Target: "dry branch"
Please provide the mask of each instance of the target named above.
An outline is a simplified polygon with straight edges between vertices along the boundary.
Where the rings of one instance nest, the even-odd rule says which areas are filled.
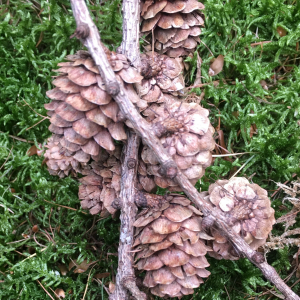
[[[123,37],[121,47],[123,55],[124,53],[135,67],[139,68],[141,63],[140,59],[139,44],[139,30],[140,4],[140,0],[127,0],[123,2],[122,6],[123,20]]]
[[[121,214],[120,218],[121,222],[120,233],[120,238],[118,252],[118,272],[116,278],[116,288],[113,294],[110,295],[110,300],[125,300],[129,299],[128,289],[136,300],[145,300],[146,296],[144,293],[140,292],[136,285],[136,283],[133,266],[133,253],[131,252],[131,248],[133,241],[133,225],[137,211],[137,208],[134,202],[135,194],[135,185],[137,178],[138,154],[138,150],[140,142],[140,138],[133,132],[128,132],[127,137],[128,135],[127,143],[123,149],[122,160],[121,192],[118,203],[119,203],[121,210]]]
[[[285,295],[286,299],[295,300],[300,300],[300,299],[283,281],[277,273],[276,270],[265,262],[262,254],[252,250],[249,246],[239,235],[234,232],[226,222],[226,216],[218,212],[202,198],[195,188],[181,172],[177,168],[175,163],[162,146],[156,136],[152,133],[151,126],[142,118],[117,82],[115,75],[109,64],[101,45],[99,33],[89,14],[87,7],[84,0],[71,0],[72,7],[74,16],[77,24],[77,28],[89,28],[89,34],[82,42],[88,49],[100,71],[101,76],[105,79],[106,89],[113,97],[119,106],[124,115],[132,124],[135,130],[143,140],[144,143],[154,152],[162,166],[162,174],[170,178],[175,178],[182,189],[191,200],[201,209],[205,216],[209,217],[232,243],[241,256],[245,256],[253,263],[260,268],[265,277],[270,281]],[[80,33],[82,29],[77,30]],[[84,30],[85,34],[88,31]]]
[[[138,289],[133,266],[134,260],[133,254],[131,251],[134,229],[133,225],[138,210],[134,202],[136,190],[138,159],[138,153],[140,142],[140,138],[132,131],[127,131],[127,143],[123,149],[122,162],[122,167],[121,188],[120,197],[118,202],[120,206],[121,212],[120,219],[121,223],[120,230],[120,238],[118,250],[118,269],[116,279],[116,286],[115,290],[110,296],[110,300],[130,300],[129,292],[137,300],[146,300],[146,295]],[[123,38],[120,52],[128,57],[128,58],[136,68],[140,68],[139,35],[139,0],[124,0],[122,9],[123,13]]]

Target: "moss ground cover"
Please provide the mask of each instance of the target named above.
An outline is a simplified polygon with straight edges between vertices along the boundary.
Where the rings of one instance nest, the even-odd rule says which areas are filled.
[[[43,104],[48,102],[44,92],[51,88],[52,71],[65,55],[82,48],[79,41],[69,38],[76,26],[67,0],[34,1],[16,1],[0,1],[0,299],[51,299],[43,288],[55,299],[54,291],[58,288],[64,289],[67,299],[107,299],[106,289],[109,282],[114,280],[117,268],[118,220],[90,216],[80,208],[77,196],[78,182],[71,178],[60,179],[49,175],[41,157],[35,154],[36,147],[40,148],[50,134],[47,128],[49,124]],[[203,30],[198,52],[202,59],[202,86],[188,90],[199,95],[206,92],[201,104],[211,110],[211,120],[218,133],[219,154],[248,152],[242,155],[215,158],[214,165],[207,169],[206,176],[196,186],[203,191],[218,178],[228,178],[238,171],[238,175],[248,177],[269,191],[270,197],[277,188],[275,183],[289,181],[299,176],[300,140],[299,114],[300,110],[299,24],[300,12],[300,1],[265,0],[261,1],[229,1],[209,0],[204,2],[206,6],[206,26]],[[261,275],[259,271],[243,258],[236,262],[210,260],[212,274],[190,299],[267,299],[276,293]],[[102,34],[103,42],[113,50],[121,43],[121,0],[101,1],[88,2],[96,23]],[[267,255],[268,260],[295,291],[300,293],[300,284],[295,272],[289,277],[295,268],[296,247],[286,245],[282,249],[270,251]],[[224,55],[225,64],[222,72],[212,78],[207,75],[212,56]],[[283,194],[280,190],[272,199],[277,219],[291,210],[291,205],[282,203]],[[188,59],[190,66],[186,79],[192,86],[196,76],[197,54]],[[90,263],[88,270],[86,265],[79,271],[73,268],[64,272],[63,268],[73,264]],[[279,224],[274,227],[273,235],[281,235],[285,225]],[[300,227],[299,217],[291,229]],[[36,232],[33,227],[36,223],[40,229]]]

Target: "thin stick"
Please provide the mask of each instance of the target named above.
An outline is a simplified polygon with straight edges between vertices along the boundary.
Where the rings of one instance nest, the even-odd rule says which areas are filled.
[[[84,214],[88,214],[88,213],[81,211],[77,210],[77,209],[62,205],[57,204],[46,200],[44,198],[44,201],[57,206],[69,209],[78,212],[76,211],[83,213]]]
[[[253,47],[260,45],[266,44],[269,43],[273,42],[271,41],[260,41],[262,42],[258,42],[250,44],[252,48]]]
[[[238,155],[251,154],[256,152],[244,152],[242,153],[234,153],[230,154],[232,153],[228,154],[213,155],[211,156],[213,157],[222,157],[233,156]]]
[[[51,119],[49,117],[45,116],[42,115],[35,111],[25,100],[24,98],[23,100],[30,109],[38,115],[43,118]]]
[[[101,284],[103,288],[104,288],[108,295],[110,294],[109,291],[99,278],[93,278],[93,280],[94,280]]]
[[[8,160],[12,152],[14,146],[13,144],[12,148],[11,148],[9,153],[6,159],[2,165],[1,164],[0,170],[1,170]]]
[[[22,142],[30,143],[34,144],[34,142],[33,141],[29,141],[25,139],[20,138],[12,135],[8,135],[9,137]],[[1,131],[0,132],[1,133],[5,134],[5,132]]]
[[[25,258],[25,259],[18,263],[19,264],[27,260],[28,259],[29,259],[37,255],[36,253],[35,253],[31,255]],[[42,252],[45,251],[48,247],[44,248],[40,251]]]
[[[44,287],[40,282],[38,279],[37,281],[43,289],[48,295],[52,300],[55,300],[51,295]]]
[[[91,269],[88,276],[87,282],[84,293],[82,300],[84,300],[87,292],[88,286],[88,284],[90,276],[92,270],[95,266],[95,263],[94,265]]]
[[[50,119],[48,117],[44,117],[43,119],[36,123],[32,126],[26,129],[26,131],[31,129],[36,126],[40,123],[47,119]]]
[[[230,179],[235,177],[248,163],[248,162],[254,158],[254,155],[252,156],[238,169]]]
[[[83,44],[87,47],[99,70],[99,71],[105,82],[106,90],[115,100],[123,114],[131,123],[135,131],[142,137],[143,141],[155,154],[161,165],[163,174],[169,178],[174,178],[185,193],[205,215],[210,217],[225,236],[234,244],[237,251],[239,251],[241,256],[245,256],[254,264],[260,268],[266,278],[270,281],[285,295],[287,300],[300,300],[300,297],[295,294],[283,281],[272,266],[268,265],[265,261],[263,255],[251,249],[241,236],[234,232],[228,224],[226,215],[216,210],[208,203],[203,198],[189,181],[186,176],[182,174],[173,160],[163,147],[150,126],[140,115],[132,103],[128,98],[123,88],[118,83],[115,75],[110,65],[100,42],[100,36],[96,27],[91,18],[84,0],[71,0],[73,13],[77,26],[76,33],[82,40]],[[82,28],[85,28],[84,32],[88,32],[88,34],[81,35]]]

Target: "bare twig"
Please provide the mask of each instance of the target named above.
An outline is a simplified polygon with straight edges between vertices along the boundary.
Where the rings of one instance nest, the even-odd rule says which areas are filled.
[[[70,207],[58,204],[48,201],[44,199],[44,201],[57,206],[69,209],[75,211],[79,211],[78,209],[77,209]],[[85,211],[81,211],[80,212],[84,214],[89,214],[85,212],[83,212]]]
[[[51,295],[44,287],[38,279],[37,281],[43,289],[52,300],[54,300],[54,299]]]
[[[128,133],[127,145],[124,148],[123,152],[121,190],[120,194],[121,214],[120,219],[121,223],[120,230],[120,238],[118,250],[118,269],[116,277],[116,286],[115,290],[110,296],[110,300],[116,300],[120,299],[125,300],[130,299],[129,291],[132,296],[137,300],[146,300],[146,295],[137,288],[133,265],[134,260],[133,255],[130,251],[133,243],[134,223],[138,209],[134,203],[137,177],[138,153],[140,142],[140,138],[132,131]],[[133,66],[140,70],[141,64],[139,46],[139,32],[140,0],[123,0],[122,8],[123,14],[123,38],[121,46],[121,51],[131,62]]]
[[[92,270],[95,266],[95,264],[91,269],[88,275],[87,283],[85,289],[84,294],[82,300],[84,300],[87,292],[89,281]]]
[[[17,137],[12,135],[8,135],[10,138],[23,142],[35,144],[34,143],[33,141],[29,141],[25,139]],[[0,133],[7,134],[5,132],[1,131],[0,132]]]
[[[122,6],[123,20],[123,37],[121,47],[123,55],[124,53],[135,67],[139,68],[141,63],[140,59],[139,42],[139,29],[140,23],[139,25],[140,9],[140,0],[127,0],[123,2]]]
[[[9,158],[12,153],[12,151],[14,146],[12,146],[12,148],[11,148],[9,153],[3,164],[1,165],[0,170],[1,170],[8,160]]]
[[[142,137],[143,141],[155,154],[162,166],[163,173],[170,178],[175,178],[178,183],[186,194],[202,211],[205,216],[210,216],[217,226],[230,241],[234,244],[236,249],[239,251],[241,256],[245,256],[254,264],[260,268],[266,278],[270,281],[285,295],[287,300],[300,300],[300,299],[283,281],[272,266],[268,265],[265,261],[263,255],[251,249],[241,236],[234,232],[231,227],[227,224],[227,220],[226,216],[218,211],[205,201],[195,188],[189,181],[177,168],[175,163],[163,147],[158,139],[151,130],[150,125],[142,118],[126,95],[122,87],[118,84],[114,73],[107,59],[104,51],[101,46],[99,33],[89,14],[87,7],[84,0],[71,0],[72,8],[77,25],[76,32],[80,26],[84,26],[89,29],[89,34],[85,36],[82,42],[88,49],[105,81],[106,89],[113,97],[124,115],[131,123],[136,132]]]
[[[260,41],[262,42],[258,42],[250,44],[252,48],[253,47],[260,45],[262,46],[264,44],[270,43],[273,41]]]
[[[140,139],[136,134],[129,132],[126,146],[124,147],[123,154],[124,159],[122,163],[121,191],[120,196],[121,215],[120,218],[121,222],[120,235],[120,239],[118,251],[118,272],[116,278],[116,288],[113,294],[110,295],[110,300],[125,300],[129,299],[129,290],[136,300],[146,300],[146,296],[144,293],[140,292],[136,285],[133,266],[133,253],[131,251],[133,240],[133,225],[137,211],[137,208],[134,202],[135,194],[135,183],[137,179],[138,151],[138,147],[140,143]]]

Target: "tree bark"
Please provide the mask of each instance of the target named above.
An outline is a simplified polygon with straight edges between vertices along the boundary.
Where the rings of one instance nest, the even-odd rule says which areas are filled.
[[[140,68],[141,62],[140,58],[139,43],[139,29],[140,23],[139,25],[140,11],[140,0],[125,0],[122,5],[123,23],[123,38],[121,46],[122,54],[125,54],[131,62],[135,67]]]
[[[116,289],[110,296],[110,300],[129,300],[131,295],[137,300],[146,300],[146,295],[137,288],[135,274],[133,266],[134,260],[134,254],[130,251],[133,243],[134,223],[138,209],[134,202],[135,198],[137,177],[138,157],[138,153],[140,142],[140,138],[132,131],[127,131],[127,144],[124,146],[121,164],[122,166],[121,189],[119,202],[121,210],[120,220],[121,224],[120,229],[120,238],[118,250],[118,269],[116,279]],[[139,20],[140,12],[139,7],[140,5],[139,0],[123,0],[123,5],[122,9],[123,15],[123,38],[121,46],[121,53],[127,56],[133,65],[138,69],[140,68],[139,35]]]
[[[131,122],[137,134],[142,138],[144,143],[155,153],[162,167],[163,175],[170,178],[175,178],[178,183],[189,198],[194,202],[196,206],[200,208],[205,216],[210,216],[217,226],[232,243],[242,256],[246,257],[253,263],[260,268],[265,277],[275,285],[283,294],[288,300],[300,300],[300,297],[295,294],[283,281],[273,268],[265,262],[259,253],[251,249],[247,243],[237,234],[231,228],[226,222],[225,216],[216,210],[202,198],[195,188],[188,180],[178,169],[174,161],[162,146],[158,138],[153,133],[149,124],[142,118],[126,95],[123,89],[118,84],[114,73],[107,59],[100,42],[100,36],[98,31],[90,16],[84,0],[71,0],[72,7],[74,16],[77,24],[77,28],[82,28],[83,24],[89,28],[89,35],[81,41],[87,47],[105,81],[107,92],[111,94],[119,106],[120,109],[128,120]]]
[[[146,296],[144,293],[140,292],[136,285],[136,283],[133,266],[133,254],[131,251],[133,240],[133,225],[137,211],[138,210],[134,202],[135,196],[135,184],[137,180],[138,150],[140,142],[140,138],[134,133],[129,131],[127,135],[127,144],[124,146],[122,156],[122,165],[121,188],[119,202],[121,210],[121,214],[120,219],[121,223],[120,232],[120,238],[118,252],[118,269],[116,279],[116,289],[110,296],[109,300],[125,300],[129,299],[129,290],[136,300],[145,300]]]

